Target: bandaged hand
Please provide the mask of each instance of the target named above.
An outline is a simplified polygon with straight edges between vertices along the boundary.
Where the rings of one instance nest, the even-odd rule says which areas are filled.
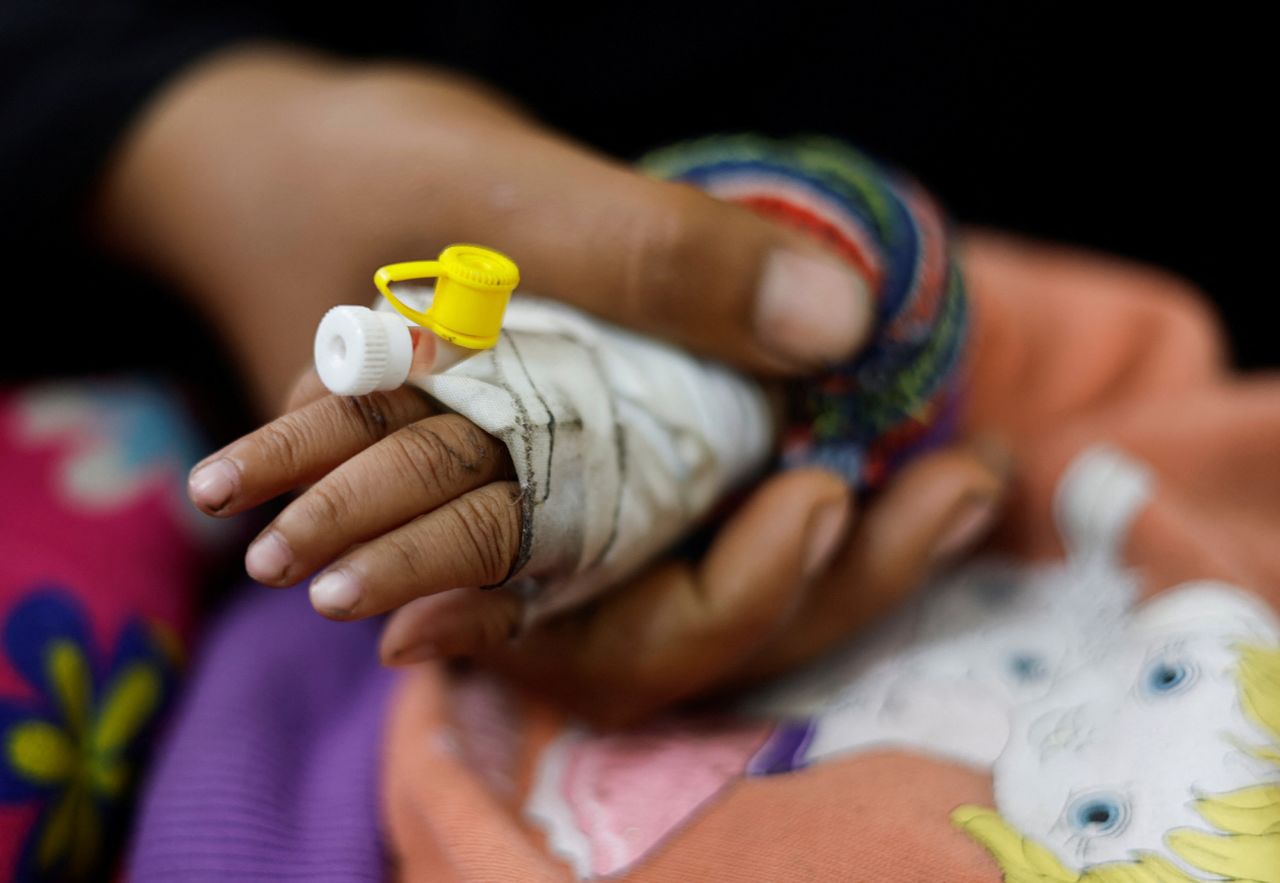
[[[677,183],[655,181],[549,131],[496,94],[447,72],[401,64],[356,64],[289,47],[247,45],[194,66],[151,105],[105,176],[91,216],[107,250],[145,266],[185,293],[223,334],[261,415],[273,415],[310,346],[310,329],[327,308],[366,296],[369,268],[458,241],[491,243],[518,257],[524,279],[537,292],[754,373],[795,376],[850,357],[867,343],[874,319],[866,266],[855,271],[812,237]],[[912,458],[855,518],[856,503],[841,475],[807,468],[768,477],[720,530],[699,561],[658,557],[593,601],[508,637],[525,616],[523,594],[453,582],[441,589],[415,577],[412,598],[388,623],[382,651],[387,658],[471,655],[588,705],[600,716],[619,706],[632,715],[815,655],[895,600],[942,552],[962,547],[990,524],[1002,478],[970,449],[954,449]],[[392,456],[391,434],[438,415],[417,411],[402,419],[386,403],[370,413],[338,400],[308,412],[325,399],[314,382],[311,397],[295,395],[287,416],[207,459],[192,494],[205,510],[231,515],[285,492],[345,475],[349,498],[370,499],[374,457]],[[488,499],[511,475],[500,470],[468,490],[422,500],[392,528],[326,525],[315,549],[286,532],[292,559],[279,586],[378,549],[393,556],[398,532],[446,520],[473,499]],[[505,575],[495,526],[466,566],[489,554],[493,580]],[[369,584],[347,616],[356,619],[388,601]],[[298,515],[291,506],[272,527]]]
[[[798,469],[768,477],[721,527],[701,559],[670,558],[654,563],[587,604],[524,628],[526,596],[516,591],[476,588],[502,581],[520,553],[521,507],[506,446],[455,414],[443,414],[414,386],[358,398],[330,396],[310,370],[299,380],[283,416],[207,458],[192,471],[191,498],[203,511],[220,516],[236,514],[291,490],[304,489],[262,533],[245,558],[250,575],[269,586],[291,586],[319,569],[311,597],[321,614],[351,620],[394,609],[382,633],[383,662],[401,664],[436,658],[475,658],[601,722],[629,721],[678,701],[774,673],[818,655],[894,603],[932,568],[978,538],[1003,488],[1005,464],[987,448],[960,447],[924,456],[909,466],[861,513],[842,479],[824,470]],[[324,593],[323,576],[341,573],[355,592],[339,602]]]
[[[292,394],[287,413],[204,460],[193,470],[190,487],[193,502],[206,513],[219,516],[237,514],[287,492],[307,486],[250,545],[244,561],[250,576],[269,586],[291,586],[324,568],[311,584],[311,599],[318,612],[335,619],[360,618],[394,609],[415,598],[460,586],[489,586],[504,580],[518,551],[521,533],[519,491],[506,447],[459,415],[445,414],[414,386],[358,397],[330,396],[310,369]]]
[[[972,450],[930,454],[947,438],[957,405],[966,311],[960,276],[951,269],[942,220],[922,192],[842,145],[820,140],[780,143],[742,138],[700,142],[648,158],[650,169],[780,213],[779,220],[812,228],[880,283],[879,332],[861,361],[841,364],[788,394],[786,407],[771,410],[759,381],[548,300],[513,299],[498,346],[442,374],[412,375],[411,388],[387,397],[346,401],[320,396],[234,446],[192,476],[193,497],[211,507],[239,482],[246,507],[310,481],[316,482],[255,541],[245,560],[250,573],[267,584],[288,585],[322,567],[311,583],[311,603],[323,614],[344,620],[392,610],[381,650],[389,663],[452,655],[481,657],[596,717],[634,716],[717,687],[775,672],[813,657],[892,604],[941,559],[972,542],[990,522],[1002,482],[1001,471]],[[708,554],[696,563],[663,554],[779,451],[791,472],[768,480],[719,532]],[[869,515],[849,535],[855,492],[880,488]],[[845,571],[839,556],[858,550]]]

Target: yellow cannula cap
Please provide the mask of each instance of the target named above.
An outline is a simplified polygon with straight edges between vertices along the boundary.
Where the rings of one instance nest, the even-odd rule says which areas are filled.
[[[507,304],[513,291],[519,282],[519,269],[510,258],[494,250],[473,244],[458,244],[446,247],[435,261],[413,261],[387,265],[376,271],[374,281],[378,289],[399,313],[448,341],[470,349],[487,349],[497,344]],[[427,312],[418,311],[402,303],[390,290],[390,283],[421,279],[437,278],[433,300]]]

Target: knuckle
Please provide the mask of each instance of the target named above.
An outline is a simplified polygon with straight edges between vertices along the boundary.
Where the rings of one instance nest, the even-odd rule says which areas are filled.
[[[340,525],[349,512],[349,502],[351,495],[345,483],[336,474],[327,480],[312,487],[305,496],[306,503],[302,514],[310,527],[319,528],[330,528]]]
[[[410,533],[397,532],[386,535],[379,544],[388,556],[387,566],[389,571],[400,576],[396,581],[406,586],[426,586],[428,577],[423,568],[423,547]]]
[[[643,314],[681,308],[685,302],[685,284],[698,265],[698,252],[706,245],[701,231],[705,197],[687,185],[662,182],[662,188],[651,210],[637,214],[638,223],[627,232],[625,275],[623,281],[624,296],[629,307]]]
[[[493,449],[484,433],[464,418],[453,414],[439,418],[410,424],[394,436],[402,469],[408,478],[417,482],[427,494],[433,496],[461,486],[473,485],[494,472]]]
[[[300,471],[304,462],[307,446],[307,434],[300,421],[286,417],[278,419],[260,428],[257,432],[256,440],[266,461],[287,474],[295,474]]]
[[[475,566],[475,578],[482,585],[495,585],[506,578],[514,558],[519,533],[518,516],[510,493],[499,486],[489,486],[499,488],[499,493],[487,492],[489,488],[461,497],[452,510],[454,514],[453,532],[460,549],[471,558]]]
[[[405,427],[392,437],[395,443],[394,451],[400,473],[409,481],[414,482],[427,497],[434,497],[445,487],[450,460],[446,443],[434,429],[424,423],[416,423]]]
[[[387,436],[389,423],[388,416],[391,410],[386,396],[380,392],[362,396],[340,396],[334,397],[343,419],[361,430],[369,442],[376,442]]]

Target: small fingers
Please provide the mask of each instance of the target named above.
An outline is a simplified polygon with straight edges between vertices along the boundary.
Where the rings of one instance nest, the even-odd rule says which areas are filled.
[[[352,456],[404,426],[434,413],[436,409],[417,387],[407,386],[388,392],[356,397],[326,396],[274,420],[209,457],[193,468],[188,480],[188,494],[194,504],[208,514],[222,516],[236,514],[301,485],[313,482]]]
[[[507,448],[460,415],[444,414],[409,424],[335,468],[293,502],[252,542],[245,557],[246,569],[252,578],[269,585],[291,585],[329,562],[356,543],[368,541],[489,482],[513,477]]]
[[[454,588],[496,585],[506,579],[519,552],[521,537],[521,498],[517,482],[494,482],[466,494],[351,551],[311,581],[310,596],[314,609],[333,619],[358,619],[399,607],[416,598]]]

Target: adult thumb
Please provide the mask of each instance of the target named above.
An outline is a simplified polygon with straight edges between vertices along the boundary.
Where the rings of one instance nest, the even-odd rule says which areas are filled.
[[[543,202],[536,224],[522,217],[521,228],[503,236],[519,259],[528,289],[576,306],[631,329],[653,335],[754,372],[792,374],[851,357],[868,338],[875,313],[867,282],[852,266],[808,237],[684,184],[650,179],[628,169],[588,161],[571,194]],[[575,247],[567,252],[562,243],[573,242]]]

